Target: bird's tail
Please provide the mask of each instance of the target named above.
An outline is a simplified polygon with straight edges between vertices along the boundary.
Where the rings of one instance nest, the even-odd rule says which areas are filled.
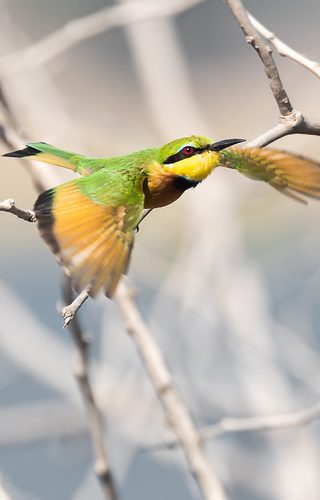
[[[84,157],[80,155],[75,153],[62,150],[43,142],[33,143],[29,144],[23,149],[7,153],[2,156],[6,157],[23,158],[28,158],[51,164],[73,170],[73,171],[77,171],[78,162]]]

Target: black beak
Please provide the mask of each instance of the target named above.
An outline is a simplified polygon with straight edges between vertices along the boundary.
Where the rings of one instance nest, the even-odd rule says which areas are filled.
[[[236,144],[247,141],[244,139],[226,139],[214,143],[210,146],[210,150],[215,151],[219,151],[229,147]]]

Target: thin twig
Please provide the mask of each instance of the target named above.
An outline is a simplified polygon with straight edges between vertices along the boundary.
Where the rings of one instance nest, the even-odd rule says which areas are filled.
[[[300,134],[320,136],[320,122],[314,121],[304,117],[300,111],[295,111],[286,117],[280,117],[279,123],[270,129],[244,144],[243,147],[263,147],[285,136],[296,134]]]
[[[108,30],[113,28],[127,25],[131,23],[144,21],[153,18],[177,15],[201,3],[206,0],[168,0],[155,2],[151,2],[146,0],[138,0],[125,5],[108,6],[92,14],[71,21],[67,23],[61,28],[55,31],[27,48],[10,55],[5,56],[0,59],[0,68],[2,78],[11,76],[38,66],[50,60],[63,52],[69,50],[79,43]]]
[[[242,418],[224,418],[218,423],[204,429],[201,433],[201,438],[205,441],[229,433],[255,431],[269,431],[293,428],[305,426],[320,418],[320,401],[318,403],[310,407],[300,411],[283,414],[267,416]]]
[[[84,289],[83,291],[78,294],[74,300],[72,300],[72,294],[70,297],[72,301],[71,303],[70,303],[66,301],[67,305],[64,306],[61,311],[62,316],[64,320],[64,328],[66,328],[74,317],[83,304],[88,298],[89,296],[88,289]]]
[[[310,59],[293,49],[281,40],[252,15],[248,13],[248,16],[252,24],[262,37],[266,39],[277,51],[279,55],[283,57],[287,57],[292,60],[296,62],[308,70],[320,79],[320,66],[319,62]]]
[[[115,297],[128,332],[132,337],[146,368],[151,381],[156,391],[165,413],[168,425],[175,434],[187,460],[190,469],[205,499],[210,500],[222,500],[226,498],[219,481],[204,456],[200,441],[200,437],[185,406],[182,402],[173,385],[173,381],[159,349],[153,338],[152,334],[143,320],[133,300],[129,289],[120,282]]]
[[[36,222],[36,218],[35,214],[32,210],[19,208],[15,205],[15,201],[12,199],[8,199],[1,202],[0,203],[0,211],[4,211],[12,214],[28,222]]]
[[[279,109],[280,115],[287,116],[292,113],[293,109],[288,96],[284,88],[276,65],[273,59],[271,49],[263,40],[251,22],[241,0],[224,0],[232,12],[245,36],[246,40],[257,52],[264,66],[269,82],[270,87]]]
[[[105,444],[104,445],[103,426],[102,418],[93,393],[88,371],[88,352],[89,342],[82,330],[78,318],[74,318],[70,326],[69,330],[73,339],[76,350],[76,359],[74,371],[75,376],[78,382],[79,388],[82,395],[83,402],[87,412],[89,428],[95,456],[95,472],[100,482],[104,495],[107,500],[117,500],[118,498]],[[63,289],[63,296],[66,303],[72,303],[72,290],[70,280],[65,278]]]
[[[299,411],[282,414],[257,417],[235,418],[225,417],[215,424],[205,427],[200,433],[202,443],[229,433],[257,431],[273,431],[307,426],[311,423],[320,418],[320,401],[314,405]],[[159,451],[166,448],[173,449],[178,446],[177,440],[171,440],[164,443],[158,443],[146,448],[142,451]]]

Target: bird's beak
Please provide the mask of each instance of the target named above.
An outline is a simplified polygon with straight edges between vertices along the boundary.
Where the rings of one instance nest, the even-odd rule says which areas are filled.
[[[224,149],[236,144],[247,141],[244,139],[226,139],[214,143],[211,145],[209,149],[216,152]]]

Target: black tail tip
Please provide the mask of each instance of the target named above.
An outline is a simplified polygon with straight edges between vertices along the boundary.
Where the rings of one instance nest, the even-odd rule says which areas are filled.
[[[27,146],[26,148],[7,153],[1,156],[6,157],[22,158],[30,156],[34,156],[39,153],[39,151],[33,147]]]

